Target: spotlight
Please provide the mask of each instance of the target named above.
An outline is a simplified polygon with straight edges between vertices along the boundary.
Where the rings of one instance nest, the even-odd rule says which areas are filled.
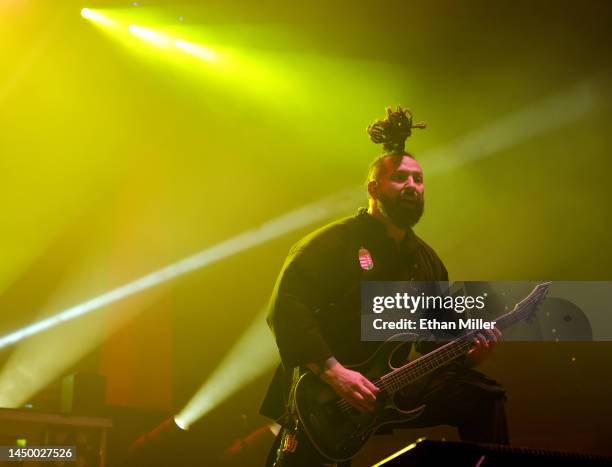
[[[112,20],[100,13],[96,11],[86,8],[81,9],[81,16],[87,19],[105,26],[111,27],[115,24]]]
[[[188,430],[188,427],[181,422],[182,421],[176,418],[178,417],[173,417],[174,422],[177,426],[179,428],[184,431]]]

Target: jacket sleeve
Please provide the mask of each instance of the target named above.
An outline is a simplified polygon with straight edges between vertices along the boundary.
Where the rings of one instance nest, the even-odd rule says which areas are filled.
[[[310,245],[306,247],[298,245],[292,249],[285,263],[277,280],[270,304],[267,320],[276,340],[282,362],[285,368],[289,368],[315,362],[319,362],[333,356],[320,331],[316,315],[326,293],[325,278],[328,271],[329,256],[319,248],[315,248]]]

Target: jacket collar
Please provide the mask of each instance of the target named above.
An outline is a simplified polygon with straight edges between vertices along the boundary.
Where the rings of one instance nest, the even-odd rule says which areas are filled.
[[[366,208],[360,208],[357,216],[365,231],[367,238],[378,243],[384,243],[391,244],[392,247],[395,247],[395,241],[387,235],[386,229],[384,224],[369,214]],[[404,238],[399,247],[400,253],[409,255],[415,252],[419,247],[419,243],[418,238],[412,229],[408,229]]]

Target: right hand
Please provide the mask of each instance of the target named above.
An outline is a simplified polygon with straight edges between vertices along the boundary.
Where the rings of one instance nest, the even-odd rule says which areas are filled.
[[[375,406],[376,394],[380,389],[376,386],[360,373],[346,368],[336,361],[331,366],[325,369],[320,375],[321,379],[331,386],[337,394],[345,400],[352,406],[362,412],[368,412],[373,411]]]

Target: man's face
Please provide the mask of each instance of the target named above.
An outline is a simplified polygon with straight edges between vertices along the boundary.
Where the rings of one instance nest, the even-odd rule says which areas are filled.
[[[378,178],[376,189],[376,197],[378,201],[380,210],[398,227],[405,228],[414,226],[419,220],[423,213],[424,207],[424,187],[422,170],[417,161],[407,156],[403,156],[398,164],[396,157],[388,157],[383,160],[383,166]]]

